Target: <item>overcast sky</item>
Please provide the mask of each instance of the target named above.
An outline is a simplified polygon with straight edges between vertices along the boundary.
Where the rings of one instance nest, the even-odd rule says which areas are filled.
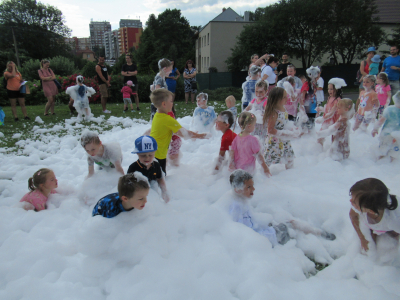
[[[264,7],[272,3],[277,2],[276,0],[257,0],[249,2],[236,0],[232,1],[202,0],[133,0],[111,0],[107,1],[103,0],[87,0],[83,1],[73,0],[43,0],[39,2],[47,3],[61,10],[66,19],[66,24],[72,31],[72,36],[85,37],[89,37],[89,25],[91,18],[94,21],[110,21],[113,30],[119,28],[119,19],[136,19],[140,18],[144,26],[150,14],[155,14],[156,16],[167,8],[172,9],[176,8],[181,10],[183,16],[194,26],[204,26],[209,21],[222,12],[223,7],[230,7],[239,14],[243,15],[244,11],[248,10],[253,11],[258,7]]]

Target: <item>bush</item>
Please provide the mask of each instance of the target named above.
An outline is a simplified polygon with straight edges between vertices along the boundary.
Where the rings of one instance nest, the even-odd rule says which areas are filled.
[[[39,78],[38,71],[40,68],[40,61],[37,59],[30,59],[23,64],[21,69],[20,71],[22,75],[23,78],[28,81],[38,80]]]
[[[97,64],[96,62],[87,61],[87,62],[81,71],[82,76],[86,77],[87,78],[93,78],[97,75],[96,74],[95,68]]]
[[[56,74],[62,76],[68,76],[71,74],[77,73],[78,71],[75,66],[74,61],[68,58],[61,56],[57,56],[51,59],[50,60],[50,67],[53,71],[55,75]]]

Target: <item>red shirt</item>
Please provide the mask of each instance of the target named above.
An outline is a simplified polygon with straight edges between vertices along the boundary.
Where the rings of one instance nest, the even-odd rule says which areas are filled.
[[[229,128],[223,135],[221,141],[221,146],[220,151],[228,151],[233,141],[237,135],[236,133],[232,132],[231,128],[230,130]]]

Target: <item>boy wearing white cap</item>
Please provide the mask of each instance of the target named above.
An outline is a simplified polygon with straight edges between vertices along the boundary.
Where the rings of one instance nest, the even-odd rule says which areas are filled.
[[[150,136],[141,136],[135,140],[135,150],[131,153],[137,154],[139,158],[138,160],[130,165],[128,169],[127,174],[131,174],[137,171],[141,173],[150,181],[156,180],[161,190],[162,197],[166,203],[169,201],[169,196],[167,192],[166,184],[164,179],[164,175],[160,165],[158,161],[154,160],[155,154],[158,148],[156,140]]]

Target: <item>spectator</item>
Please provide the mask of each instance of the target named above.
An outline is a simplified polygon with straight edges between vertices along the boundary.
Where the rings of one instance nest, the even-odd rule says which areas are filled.
[[[21,73],[18,70],[14,62],[9,61],[6,66],[6,70],[4,73],[4,77],[7,82],[7,86],[6,86],[8,98],[9,98],[11,105],[12,112],[16,121],[19,121],[16,110],[16,104],[17,98],[21,108],[25,120],[31,120],[27,115],[25,104],[25,98],[24,94],[20,93],[20,88],[22,80],[23,81]]]
[[[279,64],[277,68],[278,74],[278,80],[282,80],[284,78],[288,76],[287,73],[287,68],[291,63],[289,62],[289,58],[287,54],[285,52],[282,56],[282,60],[281,64]]]
[[[260,79],[267,81],[269,85],[268,92],[276,86],[277,79],[276,72],[274,70],[277,66],[279,62],[278,58],[272,56],[268,59],[267,64],[267,65],[262,71],[261,76],[262,78]]]
[[[371,65],[373,56],[376,54],[376,50],[375,47],[369,47],[366,54],[367,58],[365,61],[361,61],[360,65],[360,69],[361,77],[359,81],[360,82],[359,89],[364,89],[363,84],[363,78],[367,75],[369,74],[369,66]]]
[[[398,54],[399,50],[399,46],[391,46],[390,48],[390,52],[391,56],[386,58],[383,63],[381,72],[383,72],[387,73],[392,93],[392,95],[395,95],[400,88],[399,80],[400,78],[400,57]]]
[[[125,63],[122,68],[121,75],[124,76],[124,86],[128,81],[132,81],[133,85],[132,88],[133,94],[134,99],[135,97],[136,108],[137,106],[137,111],[140,111],[139,104],[138,89],[137,72],[137,66],[132,61],[132,56],[129,52],[125,57],[126,61],[126,65]]]
[[[301,79],[296,76],[296,67],[292,64],[288,64],[286,72],[287,72],[287,76],[281,80],[279,82],[278,80],[277,86],[283,88],[283,83],[289,79],[291,77],[293,77],[295,81],[296,86],[294,87],[297,89],[301,89],[301,88],[303,84],[301,80]]]
[[[55,79],[55,75],[51,69],[49,68],[50,64],[49,60],[45,59],[41,61],[41,68],[38,72],[42,85],[44,94],[48,101],[46,104],[45,109],[44,115],[46,116],[50,115],[48,113],[50,109],[51,115],[55,115],[54,111],[55,101],[55,97],[58,93],[58,89],[54,81]]]
[[[107,110],[106,107],[107,100],[109,96],[109,92],[108,88],[110,87],[110,82],[111,78],[108,73],[107,67],[104,62],[105,62],[105,58],[104,55],[100,55],[98,61],[98,63],[95,68],[97,74],[96,75],[98,83],[101,96],[101,102],[103,113],[111,113],[111,111]]]
[[[194,98],[197,91],[197,87],[196,76],[197,71],[195,67],[195,65],[192,60],[188,60],[185,65],[184,73],[183,74],[184,80],[185,100],[186,105],[188,102],[189,96],[189,92],[191,95],[191,102],[194,103]]]
[[[166,81],[168,88],[168,90],[172,92],[173,94],[173,100],[175,100],[175,96],[177,81],[180,76],[180,74],[179,70],[175,67],[175,63],[174,60],[171,60],[172,66],[172,70],[170,74],[166,77]]]

